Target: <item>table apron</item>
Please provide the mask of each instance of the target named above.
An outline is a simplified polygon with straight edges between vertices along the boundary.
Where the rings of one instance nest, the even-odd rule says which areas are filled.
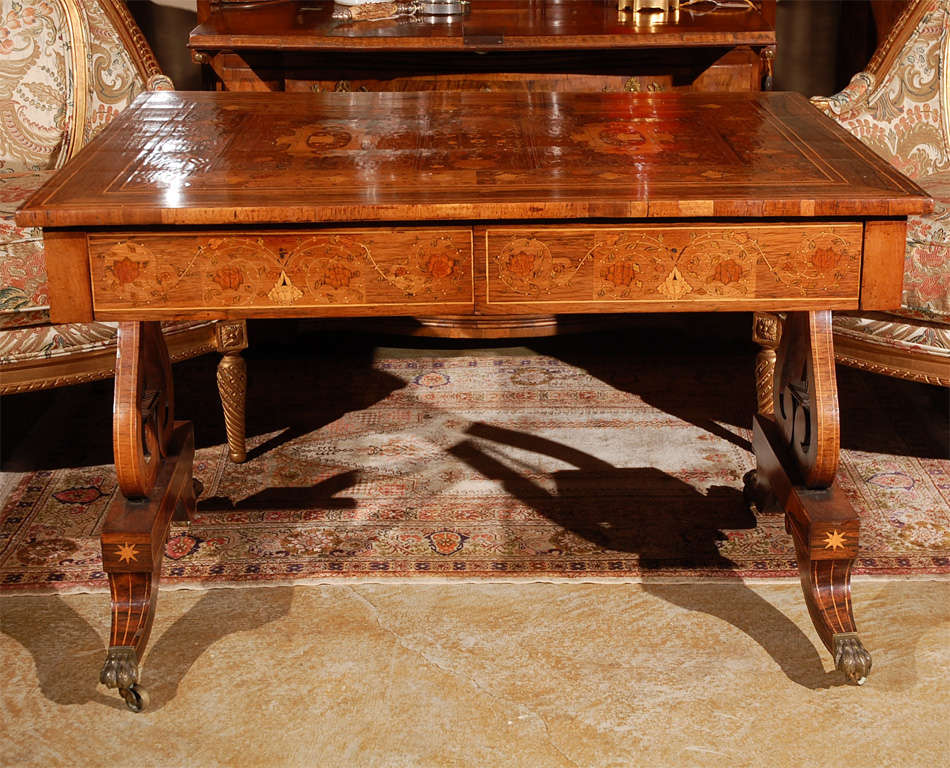
[[[88,316],[55,317],[55,321],[201,318],[395,316],[486,314],[592,313],[758,310],[856,309],[862,306],[862,266],[868,252],[879,262],[897,266],[903,255],[895,252],[905,222],[820,221],[762,222],[734,222],[509,223],[241,229],[237,230],[92,231],[84,234],[85,248],[77,247],[78,232],[70,238],[71,248],[48,255],[52,293],[68,289],[75,295],[77,275],[88,274]],[[866,233],[879,230],[894,235],[869,248]],[[878,296],[880,303],[893,302],[894,296]]]

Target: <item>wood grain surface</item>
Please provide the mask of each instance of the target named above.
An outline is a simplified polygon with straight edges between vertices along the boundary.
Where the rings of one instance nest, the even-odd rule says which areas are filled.
[[[165,92],[143,95],[30,200],[17,216],[19,224],[59,227],[270,224],[336,222],[597,218],[904,216],[929,210],[932,203],[924,192],[794,93],[662,94],[393,93],[278,94]]]

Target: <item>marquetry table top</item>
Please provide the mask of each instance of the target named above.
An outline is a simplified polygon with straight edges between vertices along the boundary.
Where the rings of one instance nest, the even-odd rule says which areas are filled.
[[[262,93],[158,92],[143,95],[19,212],[19,223],[51,227],[89,226],[220,225],[369,221],[683,217],[905,216],[930,210],[928,196],[797,94],[781,93],[706,94],[398,93]]]
[[[475,0],[464,17],[445,17],[439,20],[396,19],[374,22],[349,23],[332,20],[332,0],[307,0],[256,5],[216,6],[208,20],[191,31],[189,47],[201,50],[233,49],[284,50],[370,49],[401,50],[551,50],[695,46],[774,45],[775,32],[757,9],[709,13],[699,9],[682,9],[675,18],[640,15],[623,20],[618,16],[616,0],[572,0],[568,4],[519,0]]]

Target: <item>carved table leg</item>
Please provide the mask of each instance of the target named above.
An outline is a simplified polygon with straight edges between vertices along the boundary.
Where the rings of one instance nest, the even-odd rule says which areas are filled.
[[[100,675],[102,684],[117,688],[131,710],[140,711],[147,701],[139,683],[138,663],[146,644],[154,615],[163,550],[173,514],[179,508],[188,515],[194,511],[194,493],[191,479],[194,451],[193,433],[190,422],[174,422],[170,363],[159,323],[122,323],[119,330],[116,372],[113,438],[117,477],[121,494],[117,494],[110,507],[100,535],[103,565],[109,579],[112,605],[112,621],[109,653]]]
[[[776,357],[776,350],[780,342],[782,329],[782,318],[778,315],[772,313],[756,312],[753,318],[753,339],[761,348],[756,358],[755,377],[757,404],[757,412],[764,415],[772,416],[774,409],[774,384]]]
[[[863,684],[871,668],[871,657],[858,639],[852,612],[850,580],[853,562],[857,555],[859,528],[858,517],[835,481],[839,447],[838,407],[829,311],[790,313],[786,319],[777,356],[774,386],[774,420],[760,413],[755,418],[753,444],[757,464],[755,486],[785,509],[787,529],[793,536],[806,603],[819,636],[833,655],[836,667],[851,681]]]
[[[240,463],[246,460],[246,442],[245,435],[247,374],[245,361],[240,352],[247,347],[245,320],[229,322],[219,322],[217,328],[217,344],[222,356],[217,369],[217,381],[224,414],[229,450],[229,456],[233,462]]]

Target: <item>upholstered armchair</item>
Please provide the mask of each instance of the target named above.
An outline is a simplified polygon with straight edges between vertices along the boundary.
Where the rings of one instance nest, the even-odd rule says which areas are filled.
[[[812,102],[935,198],[936,208],[926,216],[912,216],[908,221],[901,308],[889,313],[839,312],[833,315],[835,352],[838,362],[863,369],[917,381],[950,386],[950,84],[946,70],[950,60],[950,0],[912,0],[868,65],[867,70],[856,75],[842,92],[828,98],[814,98]],[[760,354],[758,376],[760,409],[770,410],[769,364],[780,333],[780,321],[773,316],[756,315],[754,336],[766,349]]]
[[[0,395],[101,379],[114,375],[117,323],[52,324],[50,320],[42,230],[16,226],[13,216],[18,206],[72,157],[143,90],[171,90],[172,82],[162,74],[140,30],[121,0],[0,0]],[[244,322],[165,323],[164,332],[173,362],[211,351],[223,354],[218,367],[218,383],[224,409],[231,459],[242,462],[245,456],[244,421],[246,370],[240,351],[247,346]]]

